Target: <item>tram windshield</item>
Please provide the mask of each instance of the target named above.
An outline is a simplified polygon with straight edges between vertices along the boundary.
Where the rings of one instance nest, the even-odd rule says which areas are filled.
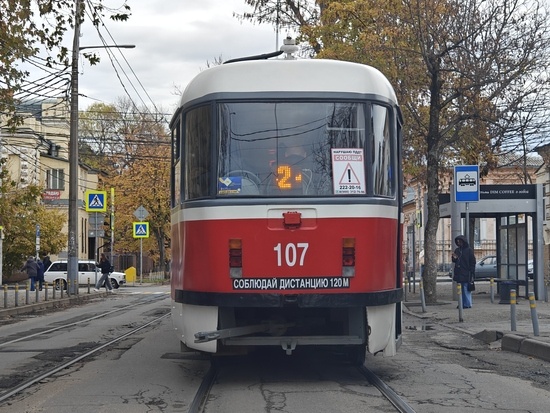
[[[380,105],[354,102],[240,102],[220,104],[218,112],[219,150],[218,161],[217,192],[218,196],[317,196],[360,195],[371,193],[382,196],[394,196],[395,183],[392,174],[395,160],[392,155],[391,118],[388,108]]]
[[[261,197],[302,197],[365,195],[394,198],[396,193],[397,125],[390,107],[371,102],[254,102],[223,102],[217,105],[217,148],[211,148],[211,106],[207,105],[192,109],[185,114],[183,132],[185,138],[182,153],[184,157],[183,172],[178,161],[179,149],[174,156],[174,175],[183,174],[184,199],[189,200],[213,196],[226,197],[238,196]],[[212,150],[217,151],[217,164],[212,164]],[[175,140],[180,141],[176,132]]]

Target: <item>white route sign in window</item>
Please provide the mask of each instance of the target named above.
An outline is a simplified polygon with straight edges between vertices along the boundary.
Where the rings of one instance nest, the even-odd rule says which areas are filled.
[[[363,149],[351,148],[343,148],[339,149],[331,149],[331,154],[333,174],[333,186],[334,194],[366,194],[366,187],[364,165],[365,158]]]

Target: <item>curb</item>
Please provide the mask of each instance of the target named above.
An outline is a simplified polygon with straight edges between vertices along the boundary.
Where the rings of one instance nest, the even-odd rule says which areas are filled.
[[[550,343],[545,342],[526,337],[520,336],[516,334],[505,334],[502,339],[502,343],[501,344],[502,350],[523,354],[547,361],[550,361]]]
[[[550,362],[550,340],[541,340],[530,337],[526,337],[506,331],[486,329],[476,333],[467,330],[453,325],[436,321],[438,323],[457,331],[460,331],[471,336],[476,339],[481,341],[487,344],[501,340],[501,350],[517,353]],[[403,311],[408,314],[423,320],[432,318],[432,314],[419,314],[412,311],[405,305],[403,305]]]

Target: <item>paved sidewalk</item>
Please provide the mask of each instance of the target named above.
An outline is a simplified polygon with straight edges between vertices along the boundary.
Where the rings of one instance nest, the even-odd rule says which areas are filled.
[[[28,296],[24,285],[20,285],[18,291],[15,290],[15,286],[11,283],[6,291],[3,285],[0,289],[0,319],[18,314],[23,314],[37,312],[49,308],[57,308],[79,303],[106,295],[105,290],[98,292],[94,292],[93,287],[80,287],[78,294],[69,296],[64,290],[62,295],[60,290],[55,291],[55,298],[53,288],[50,286],[38,292],[38,297],[35,291],[28,291]]]
[[[65,290],[62,296],[59,290],[55,291],[55,298],[54,291],[50,285],[47,289],[47,297],[46,294],[46,288],[38,292],[38,299],[35,291],[28,291],[28,300],[27,297],[27,292],[24,285],[20,284],[18,292],[15,291],[15,285],[9,284],[7,290],[2,285],[0,288],[0,322],[4,318],[19,314],[24,314],[36,312],[50,308],[58,308],[81,303],[89,300],[104,297],[107,295],[105,287],[98,292],[94,291],[93,286],[87,287],[80,287],[77,295],[68,296]],[[128,287],[141,287],[154,285],[150,283],[129,283],[120,288],[126,289]],[[115,294],[121,290],[113,290]]]
[[[530,302],[525,297],[524,287],[520,287],[521,296],[517,296],[516,313],[516,329],[512,332],[511,309],[511,304],[499,304],[501,297],[497,294],[495,285],[493,302],[491,302],[490,282],[476,282],[476,290],[473,294],[473,305],[471,309],[462,309],[462,321],[460,321],[455,292],[453,298],[453,282],[438,282],[437,287],[438,303],[433,305],[425,305],[425,313],[421,304],[419,287],[417,284],[414,293],[411,285],[407,290],[403,310],[417,317],[445,324],[450,327],[467,333],[488,343],[501,340],[502,350],[511,351],[550,361],[550,303],[541,300],[534,302],[537,317],[535,323],[538,323],[539,336],[535,336]]]

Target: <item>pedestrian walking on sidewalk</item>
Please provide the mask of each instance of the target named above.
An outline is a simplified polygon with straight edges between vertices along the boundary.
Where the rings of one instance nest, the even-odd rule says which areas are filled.
[[[457,246],[452,255],[452,262],[454,263],[453,280],[454,281],[461,284],[462,300],[463,308],[472,308],[472,297],[471,293],[468,289],[468,284],[474,279],[476,262],[475,256],[473,250],[471,249],[465,236],[460,235],[455,238],[455,243]]]
[[[111,284],[109,276],[111,271],[111,264],[104,253],[102,253],[100,259],[98,266],[101,270],[102,275],[95,286],[94,291],[99,291],[100,288],[105,282],[105,286],[108,292],[113,293],[113,288]]]
[[[52,262],[49,256],[45,254],[42,261],[43,261],[44,267],[44,271],[47,271],[51,265],[52,263]]]
[[[20,271],[24,271],[28,274],[27,275],[30,280],[30,291],[35,291],[35,285],[38,273],[38,267],[36,262],[33,256],[29,256],[23,267],[22,267]]]
[[[38,258],[36,262],[37,264],[37,280],[40,292],[41,290],[42,292],[44,280],[44,276],[45,268],[43,262],[39,259]]]

